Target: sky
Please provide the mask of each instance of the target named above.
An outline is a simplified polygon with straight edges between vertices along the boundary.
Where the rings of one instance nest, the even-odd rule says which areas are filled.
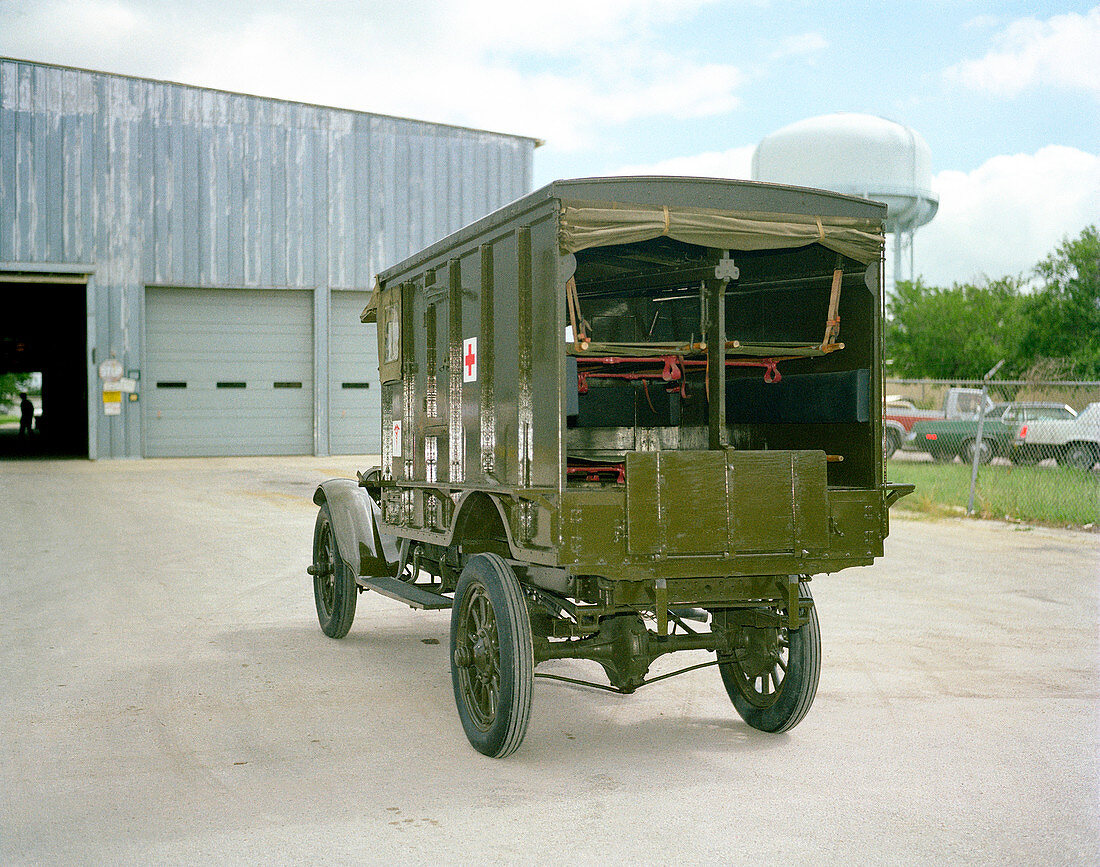
[[[544,140],[534,157],[535,187],[563,177],[649,173],[749,178],[753,147],[768,134],[805,118],[840,111],[879,115],[915,129],[931,147],[933,191],[941,198],[937,217],[915,234],[916,273],[935,286],[1025,273],[1063,240],[1100,221],[1100,7],[1097,3],[952,0],[824,3],[813,0],[452,0],[262,2],[227,0],[0,0],[0,55],[506,132]]]

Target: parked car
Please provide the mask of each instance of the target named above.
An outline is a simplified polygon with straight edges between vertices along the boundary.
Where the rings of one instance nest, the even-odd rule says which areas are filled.
[[[921,421],[914,424],[910,439],[905,446],[907,450],[928,452],[936,461],[952,461],[957,455],[965,463],[972,463],[977,450],[979,463],[988,463],[994,456],[1010,457],[1018,432],[1022,426],[1039,419],[1073,419],[1077,414],[1066,404],[1034,402],[996,403],[987,411],[982,423],[982,437],[978,442],[978,418]]]
[[[1046,458],[1055,458],[1060,465],[1087,470],[1092,469],[1100,459],[1100,402],[1090,404],[1076,417],[1042,418],[1030,421],[1020,426],[1015,437],[1011,454],[1014,461],[1020,463],[1033,463]]]
[[[943,419],[943,413],[938,410],[924,410],[916,408],[912,402],[897,395],[888,395],[885,400],[884,418],[883,422],[885,455],[888,459],[901,447],[909,437],[913,426],[917,421],[925,419]]]
[[[886,395],[883,421],[885,454],[887,458],[891,457],[897,449],[910,440],[914,424],[921,421],[976,417],[981,401],[981,389],[955,387],[949,389],[945,395],[943,408],[939,410],[918,409],[910,400],[898,395]],[[992,401],[986,396],[985,401],[987,407],[992,405]]]

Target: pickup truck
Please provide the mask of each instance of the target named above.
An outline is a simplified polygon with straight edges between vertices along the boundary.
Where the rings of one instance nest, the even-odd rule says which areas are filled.
[[[926,410],[916,408],[911,401],[898,395],[886,395],[883,421],[885,454],[888,459],[896,450],[912,439],[912,428],[919,421],[976,417],[981,402],[981,389],[956,387],[948,390],[945,396],[942,410]],[[992,406],[992,401],[986,396],[986,407]]]
[[[982,422],[982,437],[978,443],[978,418],[919,421],[913,425],[912,437],[904,446],[907,450],[928,452],[935,461],[952,461],[956,455],[966,463],[972,463],[977,450],[979,463],[986,464],[994,457],[1010,457],[1017,432],[1024,425],[1039,419],[1073,419],[1077,414],[1066,404],[1031,402],[997,403],[987,411]]]
[[[1046,458],[1055,458],[1060,465],[1090,471],[1100,460],[1100,402],[1090,403],[1076,418],[1055,418],[1030,421],[1019,428],[1011,452],[1012,460],[1019,463],[1033,463]]]

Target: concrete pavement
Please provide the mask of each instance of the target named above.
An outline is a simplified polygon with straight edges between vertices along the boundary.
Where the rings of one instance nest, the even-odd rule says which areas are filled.
[[[173,863],[310,862],[359,863],[742,862],[1097,863],[1098,850],[1098,599],[1100,535],[979,522],[895,520],[885,559],[875,566],[814,580],[825,654],[818,697],[805,722],[786,735],[763,735],[740,722],[713,669],[704,669],[621,696],[539,680],[527,740],[509,760],[487,760],[467,745],[454,708],[447,658],[448,612],[416,612],[375,594],[362,594],[353,631],[341,642],[325,638],[317,626],[308,576],[316,481],[370,465],[368,459],[333,458],[0,462],[0,584],[3,602],[0,659],[0,859],[5,863]],[[542,670],[599,678],[594,663],[562,663]],[[684,653],[657,661],[653,674],[698,660]]]

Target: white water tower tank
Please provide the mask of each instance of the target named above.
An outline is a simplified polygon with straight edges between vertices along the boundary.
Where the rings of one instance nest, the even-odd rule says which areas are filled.
[[[901,279],[902,247],[907,244],[910,253],[909,276],[913,278],[912,237],[915,229],[929,222],[938,211],[938,198],[931,188],[931,151],[925,140],[912,129],[878,116],[841,112],[802,120],[768,135],[757,146],[752,159],[752,179],[756,180],[826,189],[883,202],[888,206],[886,231],[894,235],[894,281]]]

